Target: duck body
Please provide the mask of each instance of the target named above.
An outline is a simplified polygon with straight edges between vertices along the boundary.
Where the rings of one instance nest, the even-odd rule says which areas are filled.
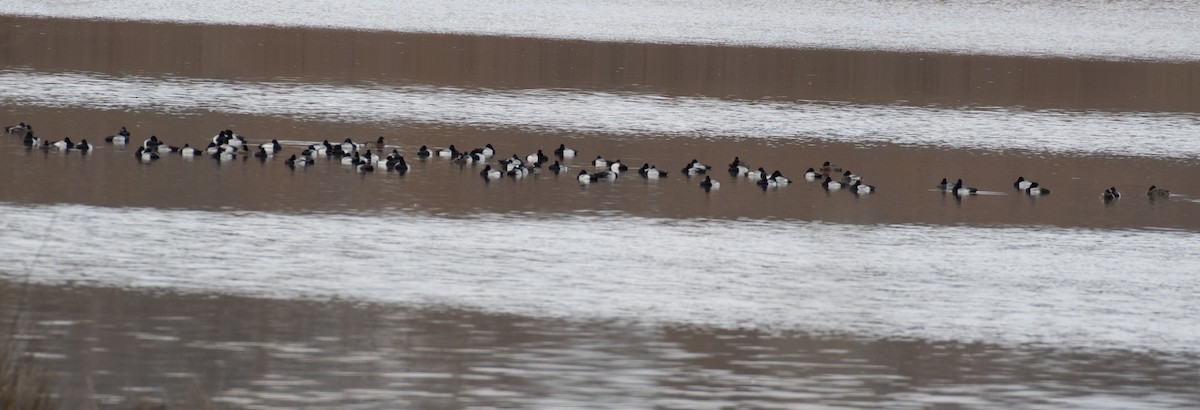
[[[562,159],[575,157],[577,153],[575,149],[565,147],[565,144],[561,144],[554,152],[555,155]]]
[[[1169,190],[1157,187],[1156,185],[1152,185],[1147,191],[1147,195],[1152,198],[1168,198],[1171,194]]]

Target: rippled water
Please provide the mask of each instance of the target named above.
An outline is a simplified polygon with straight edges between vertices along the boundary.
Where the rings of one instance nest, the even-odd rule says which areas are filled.
[[[559,132],[597,132],[631,135],[653,134],[674,137],[725,137],[840,141],[861,144],[900,144],[995,150],[1018,149],[1039,152],[1196,158],[1200,144],[1194,136],[1200,131],[1200,122],[1191,114],[1076,112],[1050,110],[1024,111],[1005,108],[956,109],[807,102],[732,101],[712,98],[674,97],[646,94],[550,90],[503,91],[414,85],[402,87],[360,87],[294,83],[250,83],[179,78],[109,77],[76,73],[48,74],[0,71],[0,95],[16,104],[53,107],[69,106],[108,110],[144,110],[177,115],[211,113],[283,116],[306,120],[333,120],[345,122],[376,122],[396,125],[412,122],[450,124],[470,126],[530,128]]]
[[[382,0],[355,1],[351,6],[326,0],[245,3],[233,0],[180,1],[164,6],[150,2],[108,1],[83,2],[12,0],[0,5],[0,14],[129,20],[181,21],[190,23],[329,27],[408,32],[428,32],[619,41],[766,46],[770,47],[870,49],[1082,57],[1197,60],[1200,56],[1194,45],[1200,43],[1200,33],[1193,29],[1200,10],[1195,1],[1052,2],[1043,0],[979,2],[885,1],[700,1],[678,2],[620,1],[515,1],[500,5],[480,0],[393,2]]]
[[[1192,232],[950,227],[702,220],[686,221],[614,216],[545,216],[533,218],[492,215],[444,218],[407,214],[381,215],[286,215],[251,212],[165,211],[141,208],[100,208],[70,205],[29,207],[7,206],[0,258],[14,263],[14,272],[38,282],[181,290],[282,298],[339,298],[415,305],[448,304],[536,317],[612,319],[706,326],[841,332],[878,336],[1189,352],[1200,333],[1192,314],[1200,305],[1192,296],[1200,289],[1194,261],[1200,260],[1200,240]],[[1177,255],[1180,263],[1159,265],[1160,255]]]
[[[407,407],[438,408],[499,407],[548,408],[665,408],[790,407],[919,408],[942,406],[981,408],[1063,408],[1189,407],[1198,401],[1196,356],[1027,346],[1016,349],[992,344],[896,338],[875,339],[800,332],[766,332],[750,329],[719,329],[682,325],[657,326],[614,320],[557,320],[442,307],[416,308],[341,302],[316,302],[157,292],[151,294],[90,287],[28,287],[22,292],[0,286],[0,309],[24,295],[46,336],[34,339],[45,347],[44,360],[63,370],[67,382],[94,387],[98,406],[126,407],[134,403],[166,401],[180,407],[196,407],[196,393],[220,405],[241,408],[384,408]],[[88,402],[72,401],[73,407],[88,407]]]

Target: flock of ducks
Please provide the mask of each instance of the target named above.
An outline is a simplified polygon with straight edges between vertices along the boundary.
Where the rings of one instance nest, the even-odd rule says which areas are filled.
[[[495,157],[495,148],[490,144],[467,151],[460,151],[453,145],[443,149],[432,150],[423,145],[416,152],[417,157],[423,159],[434,157],[447,159],[462,165],[485,164],[479,175],[489,181],[505,177],[520,178],[539,172],[544,167],[557,174],[568,172],[570,167],[559,161],[577,156],[577,151],[561,144],[553,152],[557,160],[546,166],[550,159],[541,149],[522,158],[515,154],[495,161],[495,168],[489,161]],[[185,144],[181,147],[171,146],[153,136],[144,140],[135,152],[135,158],[144,162],[156,161],[161,155],[176,154],[186,157],[210,156],[218,161],[230,161],[241,155],[250,155],[264,160],[282,152],[283,146],[276,140],[253,146],[241,136],[227,129],[217,133],[207,147],[200,149]],[[362,172],[372,172],[379,168],[403,174],[411,168],[396,148],[386,157],[381,157],[364,143],[357,143],[348,138],[340,144],[333,144],[328,141],[307,146],[299,155],[293,154],[283,162],[291,168],[313,165],[317,158],[331,157]],[[869,194],[876,191],[876,186],[863,183],[862,177],[827,161],[820,166],[808,168],[802,176],[808,182],[820,181],[822,187],[829,191],[847,190],[856,194]],[[30,124],[21,123],[3,128],[6,133],[23,135],[23,144],[30,148],[90,152],[94,147],[82,138],[77,144],[68,138],[52,142],[36,137]],[[752,170],[747,163],[737,157],[727,166],[730,177],[751,179],[762,189],[782,187],[794,182],[778,170],[768,173],[762,166]],[[603,180],[616,180],[630,168],[619,159],[610,161],[598,155],[591,163],[593,170],[582,169],[576,174],[579,182],[585,184]],[[693,159],[682,167],[680,173],[690,178],[705,175],[699,186],[705,190],[719,189],[720,183],[707,174],[715,168]],[[958,196],[976,195],[980,190],[964,185],[961,178],[952,183],[944,177],[937,185],[938,190]],[[1030,196],[1048,195],[1051,191],[1021,176],[1013,184],[1014,188]],[[636,172],[645,179],[665,178],[670,173],[646,162]],[[131,135],[124,126],[117,133],[105,138],[106,143],[121,145],[134,143]],[[1146,192],[1151,199],[1170,197],[1170,191],[1152,185]],[[1114,201],[1122,196],[1114,186],[1100,194],[1105,201]],[[382,151],[384,139],[380,136],[374,145]]]

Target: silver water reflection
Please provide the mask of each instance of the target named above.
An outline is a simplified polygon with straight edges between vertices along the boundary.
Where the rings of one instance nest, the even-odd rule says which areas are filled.
[[[164,402],[183,409],[208,401],[239,408],[447,408],[492,407],[551,408],[785,408],[823,406],[859,408],[926,408],[937,405],[976,408],[1113,408],[1188,407],[1200,401],[1196,389],[1200,373],[1195,355],[1067,348],[1006,347],[988,343],[970,343],[898,338],[864,339],[838,333],[768,332],[752,329],[719,329],[682,325],[652,325],[625,320],[567,321],[440,307],[414,308],[329,301],[317,302],[132,291],[100,288],[23,286],[0,281],[0,312],[15,309],[27,315],[39,355],[67,389],[66,404],[70,409]],[[89,401],[82,386],[91,386],[95,394]],[[0,315],[0,325],[7,327],[11,314]]]
[[[990,2],[965,2],[846,0],[735,2],[708,0],[673,3],[639,0],[554,2],[526,0],[495,4],[484,0],[416,1],[359,0],[335,13],[322,13],[328,6],[324,2],[264,0],[251,7],[238,0],[188,0],[157,7],[113,0],[68,3],[33,0],[10,0],[0,4],[0,14],[88,19],[159,21],[228,25],[332,27],[357,30],[448,33],[587,40],[606,42],[634,42],[800,48],[817,48],[920,51],[978,54],[1053,56],[1112,59],[1200,60],[1200,34],[1193,25],[1200,17],[1195,1],[1052,2],[1041,0],[1009,0]]]
[[[675,138],[761,138],[770,140],[831,141],[864,144],[890,144],[990,150],[1014,149],[1041,153],[1172,157],[1192,159],[1200,155],[1200,141],[1192,137],[1200,132],[1200,124],[1190,114],[1085,112],[1052,110],[1027,111],[1007,108],[946,108],[844,104],[833,102],[730,101],[715,98],[679,97],[621,92],[596,92],[576,90],[471,90],[423,85],[368,87],[279,82],[243,82],[185,78],[115,77],[77,73],[50,74],[21,71],[0,71],[0,96],[11,104],[47,107],[75,107],[102,110],[141,110],[178,115],[219,113],[285,117],[299,120],[377,123],[396,125],[415,122],[491,128],[505,127],[575,133],[604,133],[642,138],[649,134]],[[288,135],[273,135],[269,138],[290,139]]]
[[[410,305],[448,305],[504,313],[574,320],[611,319],[783,331],[794,330],[847,333],[876,337],[910,337],[947,340],[1197,353],[1194,340],[1200,340],[1199,293],[1200,238],[1191,232],[1175,231],[955,227],[906,225],[847,225],[816,222],[696,220],[675,220],[615,215],[476,215],[437,218],[408,211],[370,215],[190,211],[68,205],[28,206],[0,205],[5,218],[0,236],[0,259],[7,262],[5,275],[47,284],[82,283],[92,285],[285,298],[335,298]],[[1173,263],[1162,263],[1162,255],[1174,255]]]

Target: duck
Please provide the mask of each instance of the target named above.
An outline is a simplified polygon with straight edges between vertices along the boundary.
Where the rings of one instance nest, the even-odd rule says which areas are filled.
[[[385,162],[385,166],[388,171],[396,171],[402,174],[407,172],[411,167],[407,163],[404,157],[397,153],[394,155],[390,155]]]
[[[42,140],[34,135],[31,130],[26,132],[23,138],[23,145],[30,148],[39,148],[42,144]]]
[[[759,178],[756,182],[757,185],[762,188],[765,189],[769,187],[777,187],[778,183],[772,179],[769,179],[766,173],[759,173]]]
[[[779,170],[775,170],[770,176],[769,178],[775,182],[780,185],[785,185],[790,184],[791,180],[783,176]]]
[[[598,155],[592,162],[594,167],[600,168],[604,168],[608,166],[608,161],[602,158],[602,156]]]
[[[613,172],[624,172],[628,170],[628,166],[623,163],[619,160],[614,161],[609,164],[609,169]]]
[[[806,170],[804,174],[804,178],[809,181],[814,181],[819,180],[824,177],[821,173],[817,172],[814,168],[811,167]]]
[[[129,142],[131,135],[123,125],[115,135],[109,136],[105,138],[105,142],[112,143],[118,145],[123,145]]]
[[[698,160],[694,159],[683,167],[682,171],[684,174],[691,175],[704,174],[711,168],[707,165],[700,163]]]
[[[561,144],[558,148],[555,149],[554,154],[560,158],[564,159],[567,158],[572,158],[576,156],[577,150],[565,147],[565,144]]]
[[[951,189],[951,192],[956,195],[976,195],[978,189],[971,187],[964,187],[961,179],[958,179]]]
[[[148,162],[159,159],[159,155],[155,152],[147,150],[143,147],[139,147],[135,154],[135,158],[143,162]]]
[[[849,170],[843,171],[842,178],[843,182],[850,183],[861,180],[860,176],[853,173]]]
[[[59,150],[63,150],[64,151],[72,149],[75,147],[75,144],[71,141],[69,137],[65,137],[63,140],[53,143],[51,146]]]
[[[747,178],[753,180],[757,180],[761,179],[766,176],[766,172],[765,172],[764,168],[760,167],[758,169],[753,171],[749,171],[745,174]]]
[[[76,145],[76,149],[84,153],[86,153],[90,151],[92,147],[87,141],[86,139],[81,139],[81,141],[77,144]]]
[[[585,170],[580,170],[580,171],[577,177],[578,181],[585,184],[595,181],[597,179],[595,176],[591,175]]]
[[[481,177],[482,177],[486,180],[495,180],[500,178],[504,175],[500,171],[491,167],[491,165],[487,165],[480,173]]]
[[[435,152],[439,157],[444,158],[453,158],[459,156],[458,151],[453,144],[448,147],[449,148],[436,150]]]
[[[341,145],[341,151],[348,154],[354,152],[362,148],[366,144],[362,144],[353,142],[351,138],[346,138]]]
[[[526,162],[533,164],[540,164],[548,161],[548,157],[544,155],[543,150],[538,149],[536,153],[530,154],[526,157]]]
[[[341,165],[354,165],[356,166],[361,163],[361,159],[358,153],[356,151],[351,155],[346,155],[341,158]]]
[[[1032,182],[1029,187],[1024,190],[1028,195],[1035,196],[1050,194],[1050,190],[1040,187],[1038,182]]]
[[[28,131],[32,130],[31,126],[23,122],[20,122],[16,125],[6,126],[4,129],[6,133],[20,134],[24,134]]]
[[[1105,201],[1111,201],[1120,198],[1121,195],[1119,191],[1117,191],[1115,187],[1110,187],[1103,192],[1101,196]]]
[[[191,157],[199,155],[200,153],[199,151],[191,147],[186,142],[179,152],[184,157]]]
[[[730,175],[735,177],[745,175],[750,171],[748,167],[744,161],[740,160],[740,157],[735,156],[733,160],[729,165],[728,171]]]
[[[655,167],[648,164],[644,164],[642,168],[638,171],[641,175],[648,179],[658,179],[664,177],[666,177],[668,173],[660,170]]]
[[[484,158],[492,158],[495,154],[495,150],[491,143],[487,143],[484,147],[480,148],[478,153],[483,155]]]
[[[264,159],[264,160],[272,156],[273,156],[273,154],[267,151],[268,150],[264,147],[260,146],[259,148],[258,146],[258,150],[254,155],[255,157],[260,159]]]
[[[948,192],[953,190],[954,189],[953,184],[948,183],[948,182],[947,178],[942,178],[940,182],[938,183],[937,187],[939,190],[946,191]]]
[[[261,144],[259,148],[262,148],[269,153],[273,154],[281,151],[281,146],[277,139],[272,139],[270,142]]]
[[[230,161],[236,159],[237,153],[237,149],[229,145],[225,145],[218,148],[216,153],[212,154],[214,158],[223,161]]]
[[[565,165],[561,165],[557,159],[554,163],[549,166],[549,170],[557,174],[569,170],[569,168]]]
[[[304,167],[313,164],[313,159],[303,156],[298,157],[294,154],[293,154],[285,161],[285,165],[292,167],[297,167],[295,166]]]
[[[420,158],[426,158],[431,157],[432,153],[428,148],[426,145],[422,145],[418,150],[417,153],[417,157]]]
[[[154,134],[150,138],[146,139],[143,143],[142,148],[146,150],[156,150],[158,146],[162,144]]]
[[[610,181],[614,181],[620,177],[618,172],[609,171],[605,171],[599,171],[591,175],[596,179],[594,180],[604,179]]]
[[[833,181],[831,177],[826,176],[824,181],[822,185],[825,189],[830,191],[839,190],[842,188],[842,183],[837,181]]]
[[[853,183],[850,187],[851,191],[857,194],[867,194],[872,193],[876,190],[875,186],[862,183],[861,179],[853,182]]]
[[[824,161],[820,169],[820,172],[827,175],[834,173],[842,173],[842,167],[833,164],[829,161]]]
[[[1031,187],[1034,183],[1033,181],[1027,180],[1022,176],[1019,176],[1017,180],[1013,184],[1014,188],[1019,190],[1024,191]]]
[[[1156,185],[1152,185],[1147,191],[1147,195],[1153,198],[1157,197],[1161,197],[1165,198],[1171,195],[1169,190],[1157,187]]]
[[[719,189],[720,185],[720,182],[711,180],[711,176],[705,176],[705,179],[699,183],[699,186],[707,190],[715,189]]]

